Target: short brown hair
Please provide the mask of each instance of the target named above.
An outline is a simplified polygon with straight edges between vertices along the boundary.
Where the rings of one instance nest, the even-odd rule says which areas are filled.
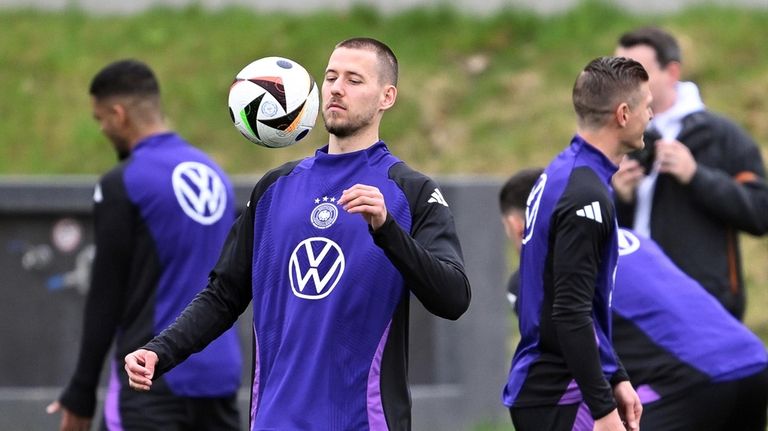
[[[606,118],[620,103],[626,102],[633,106],[640,101],[634,99],[641,84],[648,81],[649,77],[642,65],[636,61],[625,57],[600,57],[591,61],[579,75],[574,84],[572,97],[579,124],[583,127],[593,128],[602,126],[605,122]]]
[[[382,42],[372,38],[360,37],[345,40],[337,44],[335,48],[366,49],[371,50],[375,52],[381,66],[380,73],[380,78],[382,82],[396,86],[398,79],[398,61],[393,51],[387,45]]]
[[[659,28],[650,26],[648,27],[642,27],[626,33],[619,38],[619,45],[624,48],[630,48],[640,45],[646,45],[652,48],[655,52],[657,61],[662,69],[672,62],[681,62],[681,50],[675,38],[671,34]]]
[[[114,96],[158,97],[160,93],[159,85],[154,73],[148,65],[140,61],[132,59],[122,59],[109,64],[99,71],[93,78],[90,85],[89,93],[97,99],[103,99]]]

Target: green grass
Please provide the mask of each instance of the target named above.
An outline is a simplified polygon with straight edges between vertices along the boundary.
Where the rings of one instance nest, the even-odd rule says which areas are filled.
[[[684,79],[696,80],[709,107],[739,121],[768,152],[768,11],[710,7],[689,8],[673,15],[629,15],[602,2],[589,1],[567,13],[546,17],[510,9],[485,17],[464,15],[450,8],[420,9],[384,16],[362,6],[345,13],[320,12],[305,15],[267,14],[232,8],[210,13],[194,7],[180,10],[156,9],[134,16],[91,16],[74,9],[59,14],[24,10],[0,12],[0,174],[97,174],[114,165],[114,154],[91,118],[87,87],[93,74],[107,62],[124,57],[139,57],[152,65],[160,77],[168,118],[186,138],[212,154],[232,174],[258,174],[282,162],[304,156],[327,140],[321,125],[303,143],[287,149],[269,150],[247,143],[232,127],[226,107],[226,93],[235,73],[251,60],[268,55],[283,55],[301,62],[319,79],[334,44],[344,38],[363,35],[381,38],[393,47],[402,65],[398,105],[386,115],[381,134],[393,151],[416,168],[436,176],[457,173],[505,176],[524,166],[543,165],[566,144],[575,127],[569,97],[574,77],[591,58],[612,53],[618,34],[640,24],[658,24],[677,34],[684,48]],[[768,241],[744,236],[744,253],[749,290],[748,325],[768,341]]]
[[[98,173],[111,166],[115,157],[91,120],[87,86],[93,73],[107,62],[122,57],[137,57],[148,61],[157,71],[163,87],[167,112],[175,127],[191,141],[210,152],[232,173],[260,173],[283,161],[306,155],[327,138],[321,126],[296,148],[269,150],[249,145],[231,126],[226,107],[226,92],[235,72],[253,59],[271,54],[295,58],[319,78],[334,43],[349,36],[370,35],[391,43],[401,61],[401,81],[398,105],[387,116],[381,133],[396,153],[418,168],[434,174],[475,173],[505,175],[523,166],[544,163],[565,144],[574,128],[569,94],[574,77],[589,59],[612,52],[617,34],[637,24],[656,23],[669,27],[683,40],[686,56],[686,74],[699,82],[708,105],[743,122],[760,142],[768,142],[768,122],[764,121],[768,88],[768,13],[721,8],[689,9],[679,15],[634,17],[599,3],[588,3],[566,14],[544,17],[512,10],[485,17],[465,16],[447,8],[415,10],[394,15],[379,15],[367,8],[356,8],[347,13],[317,13],[309,15],[260,14],[240,8],[207,13],[196,7],[181,10],[157,9],[135,16],[89,16],[75,9],[60,14],[25,11],[0,13],[3,40],[0,44],[0,174],[37,173],[65,174]]]

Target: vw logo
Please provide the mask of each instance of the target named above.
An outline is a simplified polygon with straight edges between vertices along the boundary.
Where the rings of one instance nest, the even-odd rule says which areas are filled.
[[[640,246],[640,240],[631,232],[625,229],[620,228],[618,231],[618,243],[619,255],[623,256],[628,255],[636,251]]]
[[[532,237],[534,231],[534,227],[544,189],[546,184],[547,178],[546,173],[542,173],[537,182],[531,191],[528,197],[525,215],[526,220],[525,223],[525,230],[522,244],[526,244]]]
[[[174,170],[172,176],[172,185],[178,202],[185,214],[200,224],[209,225],[218,221],[222,216],[226,208],[227,200],[227,191],[219,175],[210,167],[202,163],[189,161],[180,163]]]
[[[345,269],[345,259],[342,251],[338,244],[331,240],[323,237],[313,237],[301,241],[292,252],[289,263],[289,278],[292,290],[295,296],[305,299],[316,300],[324,298],[330,294],[338,283]]]

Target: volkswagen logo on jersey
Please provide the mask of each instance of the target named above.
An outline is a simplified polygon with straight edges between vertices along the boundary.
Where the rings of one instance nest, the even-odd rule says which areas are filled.
[[[534,231],[534,227],[540,204],[540,202],[547,179],[546,173],[542,173],[530,193],[527,199],[527,204],[525,214],[526,219],[525,224],[525,229],[522,244],[526,244],[531,238]]]
[[[301,241],[292,252],[289,263],[289,278],[293,294],[300,298],[314,300],[322,299],[329,295],[337,285],[345,269],[345,259],[342,251],[338,244],[328,238],[320,237],[313,237]]]
[[[639,249],[640,245],[640,240],[631,232],[625,229],[619,228],[618,231],[618,244],[619,254],[622,256],[628,255],[634,252]]]
[[[338,210],[335,204],[335,198],[329,198],[325,195],[321,204],[319,198],[315,200],[316,206],[313,210],[310,217],[311,222],[317,229],[325,229],[334,224],[338,216]]]
[[[172,173],[172,185],[178,202],[185,214],[200,224],[209,225],[218,221],[225,212],[227,200],[227,192],[223,182],[216,171],[203,163],[189,161],[178,164]]]

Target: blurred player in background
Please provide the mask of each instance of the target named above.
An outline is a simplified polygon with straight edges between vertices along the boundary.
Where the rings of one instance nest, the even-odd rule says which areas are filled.
[[[613,322],[613,345],[621,359],[643,404],[642,428],[655,431],[765,431],[768,405],[768,360],[763,342],[733,317],[694,280],[678,269],[652,240],[635,234],[631,230],[619,229],[619,256],[612,302]],[[543,170],[533,168],[520,171],[511,177],[500,190],[500,205],[505,231],[519,251],[523,233],[527,197]],[[514,309],[519,289],[519,278],[516,272],[510,279],[507,294]]]
[[[410,430],[411,406],[407,378],[409,300],[414,295],[433,315],[457,320],[469,307],[470,291],[451,211],[437,184],[393,156],[379,137],[379,125],[384,113],[394,105],[397,93],[398,62],[389,47],[375,39],[357,38],[339,42],[330,56],[322,86],[322,111],[330,142],[311,157],[289,163],[267,173],[254,188],[247,208],[236,224],[206,288],[171,327],[141,349],[125,357],[131,385],[138,390],[154,390],[156,377],[176,366],[231,325],[252,301],[255,349],[250,429],[291,431],[364,430]]]
[[[642,134],[652,115],[648,75],[639,63],[622,57],[601,57],[590,62],[578,76],[573,89],[573,103],[577,116],[578,129],[570,145],[553,160],[539,179],[527,203],[526,220],[521,252],[520,325],[521,340],[515,353],[503,397],[517,431],[571,430],[594,429],[581,427],[584,419],[595,419],[594,430],[638,430],[642,407],[611,344],[610,300],[618,251],[615,213],[609,183],[622,158],[629,152],[643,147]]]
[[[211,159],[168,128],[164,120],[158,82],[153,72],[146,64],[133,60],[122,60],[106,65],[92,80],[90,90],[94,117],[118,154],[120,163],[100,179],[94,192],[94,219],[96,252],[86,305],[81,348],[75,372],[60,398],[48,407],[48,413],[61,412],[61,431],[89,430],[96,404],[96,391],[105,356],[114,342],[114,352],[101,429],[118,430],[238,430],[240,423],[236,397],[241,375],[241,351],[235,329],[227,330],[204,350],[155,382],[155,390],[150,394],[137,393],[128,387],[122,358],[158,334],[173,321],[205,284],[209,269],[214,265],[234,219],[233,189],[226,175]]]

